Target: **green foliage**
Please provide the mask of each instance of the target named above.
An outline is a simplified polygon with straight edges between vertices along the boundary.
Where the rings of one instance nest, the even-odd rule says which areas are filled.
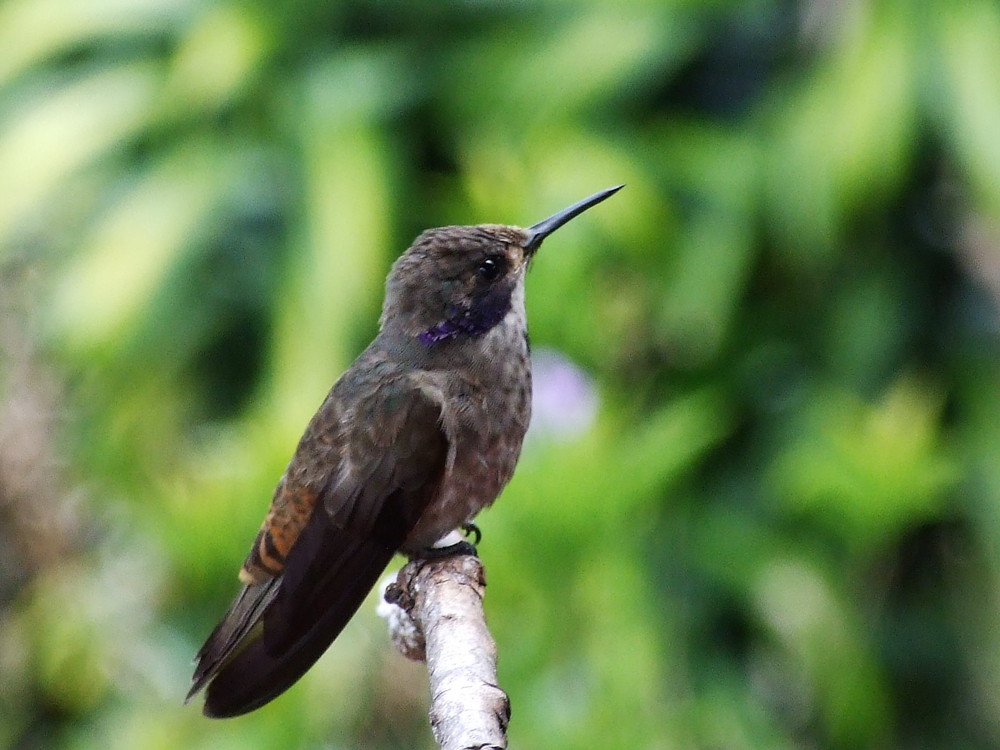
[[[278,5],[250,0],[8,0],[0,8],[0,291],[0,352],[0,670],[0,748],[430,747],[423,674],[394,653],[368,606],[315,669],[283,698],[249,717],[213,724],[182,704],[192,655],[236,589],[235,572],[302,429],[334,379],[374,334],[387,267],[422,228],[449,223],[531,223],[590,192],[625,181],[621,194],[562,230],[534,262],[527,293],[534,345],[564,353],[592,377],[600,405],[596,422],[578,434],[533,433],[509,490],[480,520],[502,684],[513,699],[512,746],[528,748],[995,747],[1000,741],[993,696],[1000,695],[1000,463],[1000,344],[997,303],[1000,292],[1000,9],[993,0],[846,3],[756,2],[317,3]],[[63,415],[49,434],[63,497],[43,494],[12,457],[37,427],[22,393],[44,394],[57,381],[51,408]],[[68,541],[43,547],[47,522]]]

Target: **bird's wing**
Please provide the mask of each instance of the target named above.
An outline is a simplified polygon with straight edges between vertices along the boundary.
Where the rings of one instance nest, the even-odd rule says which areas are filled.
[[[404,377],[380,386],[353,405],[346,419],[335,420],[340,431],[335,440],[311,426],[291,463],[244,569],[255,573],[196,657],[197,665],[189,698],[208,683],[205,715],[220,717],[240,715],[265,704],[293,684],[326,650],[358,608],[437,491],[447,465],[449,445],[442,428],[440,403]],[[299,456],[313,456],[316,441],[337,448],[336,466],[315,493],[299,486]],[[295,509],[294,497],[312,499],[299,502],[303,512],[282,515],[274,510],[286,497],[286,506]]]

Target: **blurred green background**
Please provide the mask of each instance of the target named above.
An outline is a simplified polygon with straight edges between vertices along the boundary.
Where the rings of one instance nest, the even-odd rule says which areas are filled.
[[[628,188],[547,242],[528,279],[529,318],[539,362],[537,418],[516,477],[495,508],[481,515],[488,615],[499,645],[501,682],[512,698],[511,745],[520,748],[994,748],[1000,745],[1000,11],[996,0],[547,2],[270,2],[266,0],[5,0],[0,6],[0,748],[431,748],[424,672],[395,653],[369,604],[315,669],[281,699],[247,718],[213,723],[182,703],[194,653],[237,589],[235,574],[303,427],[335,378],[374,334],[387,267],[424,227],[453,223],[532,223],[592,192],[624,181]]]

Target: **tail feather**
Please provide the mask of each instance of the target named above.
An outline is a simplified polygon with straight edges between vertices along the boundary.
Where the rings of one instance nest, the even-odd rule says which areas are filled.
[[[278,578],[259,584],[244,586],[224,617],[213,631],[195,657],[196,667],[191,688],[184,702],[189,701],[216,675],[220,668],[237,649],[241,642],[260,620],[262,614],[273,601],[282,580]]]
[[[369,539],[353,538],[325,522],[316,522],[303,531],[283,577],[244,589],[201,651],[190,697],[207,684],[204,715],[219,718],[238,716],[258,708],[281,694],[304,674],[328,648],[366,598],[395,552]]]

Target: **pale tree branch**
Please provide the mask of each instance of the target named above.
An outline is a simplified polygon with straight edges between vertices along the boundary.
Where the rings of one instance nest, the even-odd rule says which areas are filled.
[[[399,571],[395,581],[386,588],[385,599],[392,606],[380,608],[388,621],[390,633],[405,656],[427,662],[431,696],[430,721],[435,738],[443,750],[502,750],[507,747],[506,732],[510,711],[508,698],[497,683],[495,642],[486,625],[482,604],[485,587],[484,570],[479,558],[469,555],[454,555],[435,559],[411,561]]]

